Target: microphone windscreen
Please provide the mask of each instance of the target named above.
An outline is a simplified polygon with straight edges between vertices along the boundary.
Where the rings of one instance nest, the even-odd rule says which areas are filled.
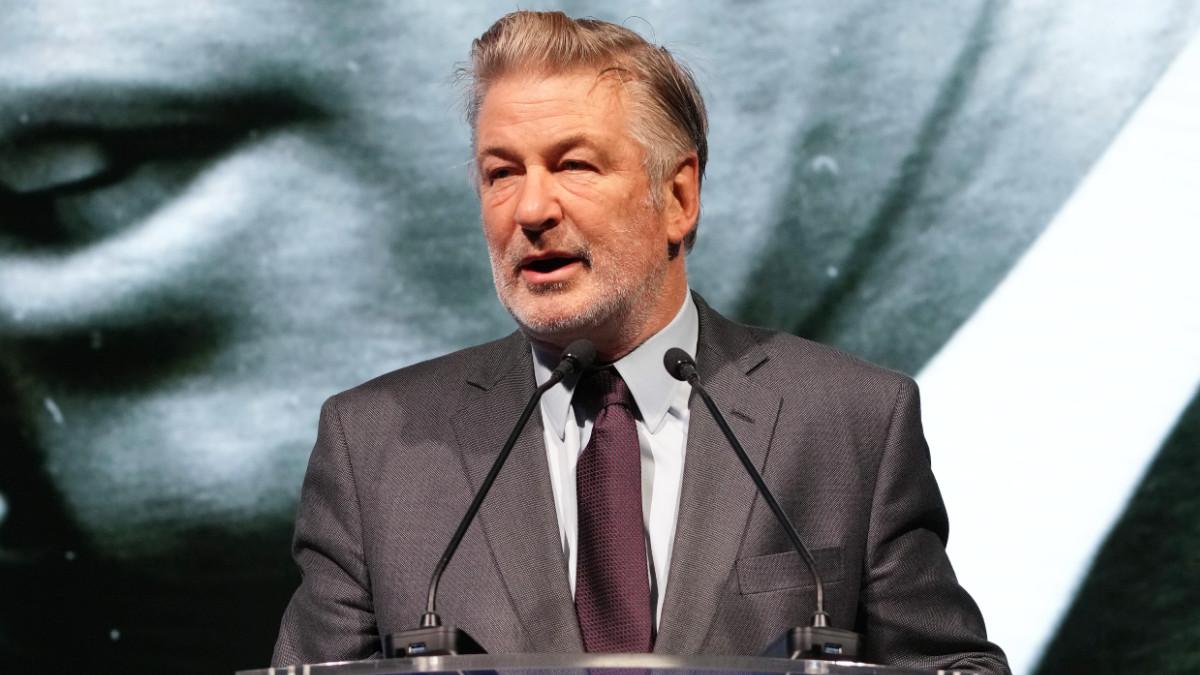
[[[561,357],[561,361],[571,361],[574,365],[570,371],[582,371],[589,367],[595,359],[596,355],[596,350],[594,345],[589,339],[579,339],[569,344],[563,352]]]
[[[667,371],[676,379],[682,381],[686,381],[690,372],[696,368],[695,362],[689,354],[683,349],[677,347],[673,347],[664,354],[664,365]]]

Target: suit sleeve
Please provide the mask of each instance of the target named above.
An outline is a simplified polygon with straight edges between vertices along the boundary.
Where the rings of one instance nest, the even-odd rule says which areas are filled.
[[[987,641],[983,619],[975,603],[958,583],[945,549],[948,532],[947,513],[930,466],[929,451],[923,434],[917,388],[913,381],[905,377],[900,383],[886,436],[871,509],[866,565],[860,611],[859,629],[866,637],[867,658],[875,662],[921,668],[958,669],[1007,675],[1009,671],[1001,649]]]
[[[322,408],[317,439],[303,484],[293,543],[293,554],[303,579],[285,611],[272,660],[273,666],[361,659],[378,654],[379,642],[370,591],[370,581],[363,553],[361,512],[354,471],[335,397],[327,401]]]

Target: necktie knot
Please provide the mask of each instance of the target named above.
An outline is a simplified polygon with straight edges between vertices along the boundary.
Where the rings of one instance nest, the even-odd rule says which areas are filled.
[[[576,395],[581,404],[588,410],[597,414],[602,410],[612,405],[621,405],[632,411],[637,409],[631,393],[627,385],[615,368],[609,366],[587,371],[580,380],[577,386]]]

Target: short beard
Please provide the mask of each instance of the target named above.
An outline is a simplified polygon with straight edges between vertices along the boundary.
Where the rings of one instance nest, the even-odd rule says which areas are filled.
[[[666,274],[665,262],[652,274],[631,285],[623,274],[613,278],[600,278],[601,286],[596,300],[577,313],[569,315],[540,316],[519,306],[505,296],[515,296],[521,289],[533,295],[547,296],[569,290],[569,284],[564,282],[530,285],[517,278],[508,277],[502,279],[494,265],[494,280],[499,300],[525,333],[535,336],[555,336],[571,339],[593,335],[600,327],[619,322],[617,329],[634,329],[639,322],[630,321],[639,302],[643,302],[650,288],[661,286]],[[586,266],[591,267],[591,250],[588,246],[586,250],[577,252]],[[520,258],[517,262],[509,265],[509,269],[515,268]]]

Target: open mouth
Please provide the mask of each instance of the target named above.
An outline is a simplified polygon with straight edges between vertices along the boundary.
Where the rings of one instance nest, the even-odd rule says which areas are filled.
[[[549,257],[528,261],[524,264],[522,268],[539,273],[550,273],[562,268],[578,260],[578,258],[570,257]]]
[[[520,275],[526,283],[538,286],[565,282],[576,274],[580,267],[587,265],[586,257],[572,254],[568,251],[549,251],[539,256],[529,256],[520,261],[518,268]]]

